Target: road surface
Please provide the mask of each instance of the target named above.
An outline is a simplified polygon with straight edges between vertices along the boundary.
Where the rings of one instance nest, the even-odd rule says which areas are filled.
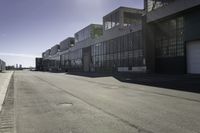
[[[15,131],[18,133],[200,133],[200,95],[198,94],[165,89],[121,82],[112,77],[103,77],[93,78],[70,75],[40,72],[16,71],[14,74],[14,109]]]

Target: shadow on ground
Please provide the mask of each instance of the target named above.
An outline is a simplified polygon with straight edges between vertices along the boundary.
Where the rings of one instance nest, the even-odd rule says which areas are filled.
[[[4,71],[0,71],[0,73],[7,73]]]
[[[93,78],[106,77],[113,76],[113,74],[103,73],[97,73],[87,72],[89,73],[83,72],[68,72],[65,74],[74,75],[80,76]]]
[[[71,73],[66,73],[72,75],[83,76],[92,78],[105,77],[112,76],[118,80],[122,82],[132,83],[137,84],[151,86],[155,87],[159,87],[163,89],[170,89],[184,91],[189,92],[200,93],[200,75],[171,75],[155,74],[137,73],[117,73],[113,74],[97,73],[86,73],[78,72],[75,72]]]

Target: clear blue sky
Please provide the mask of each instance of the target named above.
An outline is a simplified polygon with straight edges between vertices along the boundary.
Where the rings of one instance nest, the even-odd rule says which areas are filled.
[[[34,59],[37,56],[41,56],[42,52],[70,36],[73,36],[75,32],[76,32],[88,25],[92,23],[102,24],[102,17],[111,11],[121,6],[126,6],[136,8],[143,8],[143,0],[0,0],[0,58],[7,62],[7,65],[21,64],[24,66],[35,66]]]

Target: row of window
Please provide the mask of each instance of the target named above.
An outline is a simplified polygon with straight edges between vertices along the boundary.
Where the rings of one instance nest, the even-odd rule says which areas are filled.
[[[82,41],[91,37],[91,32],[90,34],[91,31],[89,26],[76,33],[75,34],[75,43]]]
[[[184,56],[184,43],[183,36],[184,28],[183,17],[178,17],[178,18],[158,23],[156,27],[156,56],[159,57],[169,57]]]
[[[142,23],[142,18],[141,14],[137,14],[126,12],[124,12],[124,26],[130,26],[131,25],[135,26],[143,24]]]
[[[142,23],[142,18],[141,14],[128,12],[124,12],[123,15],[123,20],[124,26],[128,26],[132,25],[136,26],[137,25],[141,25]],[[107,30],[119,25],[120,23],[120,14],[121,13],[117,12],[115,13],[114,13],[110,15],[105,17],[104,20],[104,29]]]
[[[116,68],[120,66],[122,67],[124,66],[128,67],[129,66],[143,66],[145,65],[144,56],[144,48],[142,42],[142,33],[143,32],[139,31],[138,32],[132,33],[110,40],[95,44],[91,46],[91,62],[90,67],[92,67],[96,69],[111,68]],[[78,50],[61,55],[61,66],[67,66],[74,69],[81,69],[83,65],[82,53],[82,49],[78,49]]]
[[[117,12],[105,17],[103,21],[104,21],[104,29],[107,30],[119,25],[120,24],[119,20],[120,22],[119,17],[120,19],[120,15],[119,11]]]
[[[89,38],[93,38],[91,39],[97,38],[101,36],[102,36],[103,32],[103,26],[101,25],[89,25],[89,26],[83,29],[75,34],[75,43],[85,40]]]
[[[125,67],[132,66],[130,67],[137,66],[143,66],[145,65],[144,56],[144,47],[142,43],[142,33],[141,31],[137,31],[139,32],[130,33],[126,35],[110,40],[104,42],[98,43],[92,46],[92,62],[96,70],[97,69],[110,68],[110,69],[120,67]]]
[[[131,66],[131,67],[135,66],[133,67],[140,66],[144,66],[145,64],[144,57],[144,53],[141,49],[140,51],[132,51],[119,53],[113,54],[103,55],[93,56],[92,59],[93,64],[95,67],[96,68],[108,67],[113,68],[122,67],[126,67]]]
[[[69,52],[60,56],[62,57],[60,58],[61,62],[61,66],[65,66],[70,64],[74,65],[75,64],[81,64],[79,63],[81,59],[82,60],[82,49],[78,49],[72,52]]]
[[[144,47],[142,43],[142,32],[140,31],[132,33],[122,36],[118,37],[114,39],[110,40],[95,44],[96,45],[91,46],[92,50],[92,56],[97,55],[111,54],[126,51],[131,51],[141,49],[145,48]]]

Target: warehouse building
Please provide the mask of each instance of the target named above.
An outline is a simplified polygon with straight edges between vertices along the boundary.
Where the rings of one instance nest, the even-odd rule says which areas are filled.
[[[145,11],[146,11],[143,24],[144,30],[144,37],[146,49],[146,58],[147,70],[151,72],[165,73],[170,74],[170,73],[175,74],[200,74],[200,0],[145,0]]]
[[[95,40],[95,41],[91,47],[92,55],[92,60],[93,66],[92,66],[95,71],[104,72],[131,72],[135,71],[140,72],[145,72],[146,70],[145,63],[144,50],[144,46],[142,40],[142,18],[143,10],[139,9],[130,8],[124,7],[120,7],[107,15],[103,17],[103,36],[102,36]]]
[[[60,42],[60,44],[55,45],[50,49],[46,50],[43,54],[42,52],[42,58],[36,58],[36,70],[41,71],[41,68],[44,71],[49,71],[56,72],[61,71],[63,72],[67,70],[67,63],[68,65],[67,59],[64,55],[69,52],[69,49],[75,45],[75,42],[73,37],[68,37],[68,38]]]
[[[106,72],[127,71],[125,72],[132,71],[142,71],[142,72],[146,71],[144,53],[144,47],[142,41],[142,18],[143,10],[121,7],[103,17],[103,25],[92,24],[86,27],[75,34],[75,46],[71,48],[68,52],[61,56],[65,56],[61,60],[61,62],[68,62],[68,70],[73,71],[96,72]]]
[[[45,52],[43,54],[43,61],[44,71],[50,71],[55,72],[60,71],[60,52],[59,54],[60,50],[60,45],[56,45],[54,46],[50,49],[49,49]]]
[[[63,50],[52,53],[50,49],[43,53],[43,60],[44,70],[51,70],[52,68],[58,70],[73,71],[96,72],[146,72],[155,73],[178,74],[200,74],[200,25],[200,0],[144,0],[145,10],[121,7],[103,17],[103,25],[92,24],[86,27],[75,34],[74,42],[69,45],[65,44],[59,45]],[[49,62],[54,59],[53,67]],[[57,63],[54,63],[56,59]]]
[[[103,25],[95,24],[91,24],[74,34],[75,38],[68,38],[60,43],[59,45],[56,45],[42,54],[43,58],[43,69],[46,71],[73,71],[96,72],[131,72],[135,71],[144,72],[146,71],[144,49],[144,44],[142,40],[142,15],[144,12],[143,10],[124,7],[120,7],[107,15],[103,17]]]
[[[85,52],[83,52],[85,48],[91,45],[92,41],[99,37],[98,36],[102,35],[102,25],[92,24],[88,26],[76,33],[75,33],[74,37],[75,35],[74,41],[71,41],[69,49],[65,50],[61,55],[61,66],[64,66],[66,72],[67,71],[83,71],[83,64],[87,62],[83,59]],[[73,42],[75,43],[72,43]]]

